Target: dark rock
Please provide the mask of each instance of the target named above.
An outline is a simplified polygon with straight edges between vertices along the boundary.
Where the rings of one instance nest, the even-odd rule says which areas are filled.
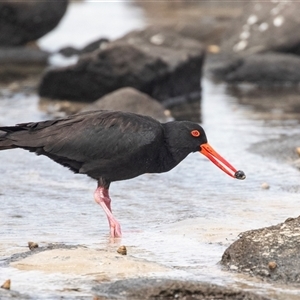
[[[271,53],[256,54],[248,56],[233,58],[231,57],[227,60],[223,62],[219,59],[219,61],[213,63],[209,68],[209,70],[216,78],[224,80],[228,82],[249,82],[261,85],[277,85],[298,84],[300,81],[300,57],[292,54],[275,53]]]
[[[94,101],[108,93],[120,88],[129,86],[139,90],[162,102],[167,99],[174,98],[182,98],[183,102],[191,96],[199,99],[201,71],[204,54],[204,50],[200,43],[194,40],[185,38],[173,32],[168,31],[160,32],[148,29],[141,31],[135,31],[114,42],[108,44],[106,48],[81,57],[77,64],[69,67],[50,70],[43,77],[38,91],[42,97],[83,101],[89,102]]]
[[[287,284],[300,284],[300,254],[299,250],[300,244],[300,217],[294,219],[290,218],[283,223],[273,226],[256,230],[252,230],[241,234],[240,238],[229,247],[223,254],[221,263],[230,270],[235,270],[246,273],[273,281],[283,282]],[[276,264],[276,268],[270,268],[270,263]]]
[[[82,57],[76,65],[57,69],[53,69],[47,72],[42,79],[39,89],[40,96],[52,98],[74,100],[86,102],[92,102],[110,92],[122,87],[129,86],[142,90],[146,80],[153,82],[160,72],[166,73],[167,69],[167,65],[160,60],[147,55],[135,47],[130,45],[118,44],[111,44],[108,48],[98,52],[94,52],[90,55]]]
[[[261,52],[273,51],[297,53],[300,54],[300,37],[298,33],[300,29],[300,21],[299,17],[300,11],[300,7],[297,2],[289,1],[274,1],[270,0],[265,2],[253,1],[246,2],[243,11],[240,17],[234,20],[224,36],[221,46],[221,51],[250,54]]]
[[[16,79],[24,78],[32,74],[40,74],[48,64],[48,59],[49,55],[47,52],[32,48],[28,47],[0,47],[0,81],[4,81],[4,82]]]
[[[79,55],[92,52],[101,48],[109,42],[109,40],[105,38],[101,38],[89,44],[83,48],[81,49],[77,49],[73,47],[69,46],[70,47],[65,47],[59,50],[58,52],[67,57],[69,57],[75,55]]]
[[[69,46],[61,48],[58,52],[64,56],[66,57],[70,57],[74,55],[78,55],[80,54],[80,50],[71,46]]]
[[[55,28],[63,16],[66,10],[68,2],[67,0],[61,0],[59,1],[1,1],[0,6],[0,46],[15,46],[24,45],[29,42],[36,40]]]
[[[127,87],[115,91],[104,96],[92,104],[85,107],[82,111],[101,110],[117,110],[131,112],[144,115],[147,115],[164,122],[170,118],[165,113],[165,109],[159,102],[147,95],[133,88]]]
[[[164,279],[130,279],[128,280],[123,280],[117,281],[111,284],[104,284],[93,288],[94,293],[101,299],[143,299],[147,300],[172,299],[188,300],[197,299],[202,300],[207,299],[230,300],[267,300],[268,298],[252,293],[219,286],[211,284],[198,282],[191,282],[178,280]]]
[[[104,47],[109,41],[109,40],[105,38],[101,38],[95,41],[90,43],[84,47],[80,50],[80,54],[82,54],[91,52],[104,48]]]

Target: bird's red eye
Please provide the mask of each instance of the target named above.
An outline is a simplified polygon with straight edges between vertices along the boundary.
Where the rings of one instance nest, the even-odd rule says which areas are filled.
[[[197,130],[192,130],[191,133],[192,136],[195,137],[199,137],[200,136],[200,132]]]

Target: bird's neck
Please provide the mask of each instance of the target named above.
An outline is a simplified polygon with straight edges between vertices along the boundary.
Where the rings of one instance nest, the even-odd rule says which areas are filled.
[[[174,121],[175,122],[170,122],[163,124],[165,139],[165,146],[167,155],[164,156],[168,158],[164,160],[166,165],[170,167],[169,169],[171,169],[181,162],[187,155],[191,153],[190,149],[185,147],[185,145],[181,143],[180,139],[178,135],[178,131],[176,129],[177,126],[180,127],[180,122]]]

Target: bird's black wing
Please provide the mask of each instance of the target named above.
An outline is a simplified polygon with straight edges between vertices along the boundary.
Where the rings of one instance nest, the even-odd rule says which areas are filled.
[[[0,127],[0,130],[7,132],[5,139],[13,147],[21,147],[37,153],[45,155],[79,173],[83,165],[108,160],[113,157],[117,158],[125,155],[123,154],[131,155],[141,148],[150,145],[163,137],[163,130],[161,124],[157,121],[151,118],[130,113],[106,111],[96,111],[73,115],[63,119],[32,123],[25,123],[10,127]]]

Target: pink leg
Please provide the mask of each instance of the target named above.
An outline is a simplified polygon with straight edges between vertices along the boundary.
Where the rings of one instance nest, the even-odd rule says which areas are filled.
[[[111,207],[110,202],[111,204],[111,198],[110,200],[108,189],[100,186],[99,185],[94,194],[95,201],[102,207],[107,216],[110,228],[110,233],[111,237],[118,238],[122,236],[120,224],[119,223],[112,214]]]

